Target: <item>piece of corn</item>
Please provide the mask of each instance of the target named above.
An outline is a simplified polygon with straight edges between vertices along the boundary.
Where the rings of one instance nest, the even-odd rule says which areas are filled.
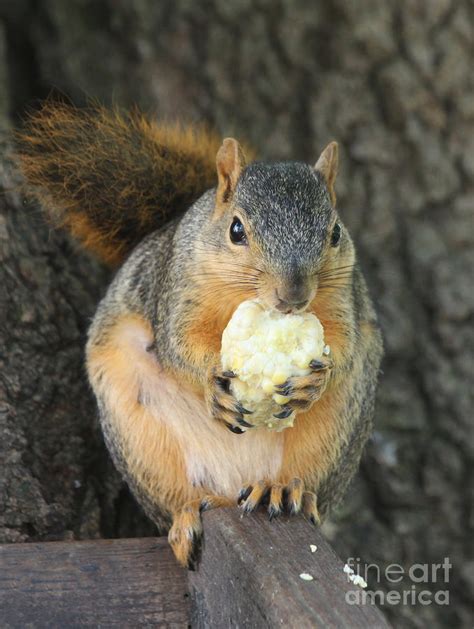
[[[255,426],[262,426],[278,431],[293,426],[295,415],[294,411],[288,418],[278,419],[272,416],[282,410],[278,406],[287,403],[290,399],[276,392],[275,385],[282,384],[290,377],[310,374],[309,364],[311,360],[321,358],[325,347],[322,325],[316,316],[310,313],[296,314],[282,314],[275,310],[265,309],[259,300],[248,300],[238,306],[222,335],[221,360],[223,370],[231,370],[238,376],[231,380],[231,391],[244,407],[254,412],[247,419]]]

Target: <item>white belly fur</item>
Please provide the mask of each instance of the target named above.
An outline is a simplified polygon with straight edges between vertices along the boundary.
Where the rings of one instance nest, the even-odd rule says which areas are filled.
[[[139,350],[142,359],[135,362],[135,367],[140,383],[142,403],[150,410],[156,421],[165,423],[173,432],[184,451],[188,478],[190,483],[196,486],[204,486],[208,490],[234,499],[244,484],[264,479],[275,480],[281,467],[283,452],[283,434],[268,431],[261,429],[238,435],[232,433],[221,423],[211,418],[202,400],[185,385],[181,384],[162,370],[157,362],[153,361],[155,368],[150,370],[150,354],[142,355],[149,340],[138,334],[135,328],[129,349]]]
[[[204,403],[196,397],[194,393],[184,390],[172,379],[162,373],[158,377],[153,397],[153,414],[157,420],[165,422],[173,431],[184,451],[188,478],[192,485],[207,487],[212,492],[234,498],[245,483],[249,483],[264,479],[276,479],[282,463],[283,445],[283,435],[262,430],[249,431],[241,435],[232,434],[226,427],[210,417]]]

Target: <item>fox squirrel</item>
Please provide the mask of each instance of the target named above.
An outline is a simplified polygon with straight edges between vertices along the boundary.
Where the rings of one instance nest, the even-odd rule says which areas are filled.
[[[372,425],[374,397],[382,351],[381,334],[349,234],[334,208],[338,153],[335,141],[327,146],[314,167],[296,162],[246,164],[242,147],[231,137],[221,143],[208,131],[159,125],[138,114],[124,114],[99,107],[79,110],[67,105],[49,103],[31,117],[17,137],[17,156],[28,189],[45,206],[50,216],[68,229],[109,264],[123,263],[99,307],[90,329],[87,346],[87,372],[98,403],[104,436],[113,460],[148,515],[163,529],[169,529],[169,540],[178,560],[185,566],[193,560],[196,539],[201,533],[200,510],[239,504],[246,513],[265,505],[270,515],[301,512],[316,524],[340,498],[355,472]],[[221,334],[239,303],[257,296],[269,306],[290,311],[311,311],[320,319],[331,351],[331,362],[314,361],[311,375],[291,378],[286,384],[288,408],[300,410],[293,428],[280,432],[239,428],[252,422],[230,393],[229,383],[234,374],[220,369]]]

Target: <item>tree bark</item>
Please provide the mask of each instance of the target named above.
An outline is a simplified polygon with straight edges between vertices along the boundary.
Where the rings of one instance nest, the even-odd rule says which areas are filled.
[[[448,583],[417,583],[417,590],[450,589],[450,605],[386,605],[396,627],[467,626],[474,579],[474,565],[465,561],[470,551],[472,435],[470,429],[474,343],[474,293],[472,289],[474,160],[474,9],[467,0],[424,3],[413,0],[356,3],[332,0],[322,3],[282,0],[250,2],[125,1],[70,2],[25,0],[0,7],[0,94],[0,120],[14,122],[32,100],[45,96],[53,85],[81,104],[88,96],[125,105],[134,103],[165,116],[208,121],[223,135],[232,134],[253,144],[263,158],[314,160],[331,138],[339,141],[343,160],[337,186],[339,211],[357,243],[359,255],[379,311],[385,336],[386,354],[377,405],[376,430],[359,474],[340,510],[325,527],[339,554],[384,567],[389,564],[441,563],[448,556],[453,566]],[[110,277],[63,236],[49,232],[36,208],[24,207],[16,194],[1,199],[2,375],[2,493],[0,497],[0,533],[4,541],[142,533],[146,525],[124,493],[106,455],[94,419],[94,406],[83,373],[84,333],[95,306]],[[383,578],[368,583],[377,590],[411,589],[410,578],[394,585]]]

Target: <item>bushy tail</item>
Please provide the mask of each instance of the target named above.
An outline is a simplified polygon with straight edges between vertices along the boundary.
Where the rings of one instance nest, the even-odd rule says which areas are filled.
[[[218,138],[203,129],[156,123],[137,113],[123,113],[98,106],[80,109],[60,103],[47,102],[41,110],[31,115],[16,138],[16,154],[29,193],[40,202],[55,224],[64,226],[88,248],[109,264],[117,265],[141,239],[187,208],[206,190],[216,184],[215,156],[220,143]]]

